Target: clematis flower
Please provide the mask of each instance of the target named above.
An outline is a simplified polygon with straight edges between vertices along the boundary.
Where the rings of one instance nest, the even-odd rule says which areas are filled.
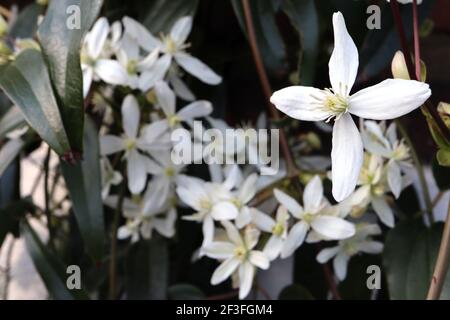
[[[347,266],[350,258],[360,253],[377,254],[381,253],[383,249],[383,243],[372,240],[372,236],[381,235],[381,230],[378,225],[374,224],[361,223],[356,225],[356,232],[354,236],[348,239],[339,241],[337,246],[323,249],[319,253],[316,259],[319,263],[324,264],[333,258],[333,265],[334,271],[339,280],[343,281],[346,277],[347,271]]]
[[[109,194],[111,186],[120,184],[122,181],[122,176],[119,172],[114,170],[109,160],[106,157],[101,159],[101,167],[102,189],[102,198],[105,199]]]
[[[214,272],[211,279],[211,284],[216,285],[224,281],[229,277],[237,270],[239,283],[239,298],[243,299],[247,296],[251,289],[256,268],[265,269],[269,269],[269,259],[260,251],[254,249],[258,242],[260,232],[254,228],[245,228],[243,238],[237,229],[230,221],[223,221],[222,223],[228,235],[229,241],[216,241],[209,244],[203,249],[206,255],[211,258],[218,259],[223,261],[220,265]]]
[[[251,212],[251,208],[246,205],[250,202],[255,195],[257,190],[256,187],[256,182],[259,176],[255,173],[248,176],[240,186],[238,189],[233,192],[233,195],[230,201],[236,206],[239,211],[238,215],[235,220],[236,226],[240,229],[247,225],[251,222],[252,218]]]
[[[196,118],[208,116],[212,111],[212,106],[210,102],[203,100],[196,101],[189,104],[178,111],[176,111],[176,97],[174,93],[165,82],[161,81],[155,85],[155,91],[159,106],[160,106],[166,118],[161,120],[157,121],[162,126],[168,129],[173,129],[179,127],[182,122],[184,122],[192,126],[192,121]]]
[[[281,252],[288,234],[288,224],[290,216],[286,208],[282,205],[277,208],[276,218],[274,219],[270,216],[256,209],[252,209],[251,213],[252,215],[252,221],[259,229],[263,231],[271,234],[271,236],[267,242],[262,252],[268,257],[270,261],[275,260],[279,256]]]
[[[83,93],[86,98],[93,80],[97,77],[109,84],[116,85],[127,85],[129,81],[128,80],[127,71],[120,63],[115,60],[109,59],[109,55],[103,56],[110,31],[109,23],[106,18],[102,17],[96,21],[91,31],[86,35],[83,47],[81,53],[81,64],[83,75]]]
[[[163,66],[167,66],[163,73],[167,72],[172,61],[174,60],[176,64],[189,73],[200,80],[208,84],[215,85],[221,83],[221,77],[217,74],[201,61],[187,53],[185,50],[189,45],[185,43],[192,27],[192,17],[187,16],[179,19],[174,25],[168,35],[163,35],[162,39],[158,39],[151,34],[145,27],[135,20],[128,17],[124,17],[123,21],[125,28],[125,32],[127,33],[141,45],[141,47],[150,52],[157,48],[163,53],[161,59],[165,62]],[[148,81],[147,77],[152,78],[153,76],[151,71],[143,72],[143,82]],[[170,62],[167,65],[166,61]]]
[[[133,95],[127,95],[124,100],[122,106],[122,114],[124,133],[121,137],[110,135],[101,136],[100,141],[102,155],[108,155],[123,151],[125,151],[124,157],[127,162],[127,166],[128,186],[130,191],[134,194],[139,194],[145,188],[145,184],[147,180],[147,165],[148,157],[140,152],[152,152],[164,150],[169,146],[165,143],[158,140],[165,129],[154,124],[150,124],[142,130],[143,134],[138,137],[140,121],[140,112],[138,103],[136,99]]]
[[[430,97],[431,93],[428,85],[418,81],[398,79],[387,79],[376,85],[367,88],[350,95],[351,90],[356,78],[358,66],[358,51],[346,28],[345,22],[341,12],[333,13],[333,21],[335,46],[329,62],[329,75],[332,88],[323,90],[302,86],[291,86],[275,92],[271,97],[271,101],[279,110],[296,119],[307,121],[319,121],[335,119],[332,142],[332,190],[333,196],[337,201],[341,201],[350,195],[355,188],[363,160],[363,146],[360,134],[350,114],[363,118],[375,120],[386,120],[396,118],[408,113],[420,106]]]
[[[303,242],[309,230],[311,229],[328,239],[338,240],[348,238],[354,235],[355,231],[353,224],[339,217],[328,214],[327,210],[323,210],[328,206],[327,200],[323,196],[323,187],[320,178],[316,175],[308,183],[305,188],[303,195],[303,207],[294,199],[288,195],[277,189],[274,189],[274,194],[276,198],[282,205],[286,207],[289,212],[297,221],[292,227],[288,234],[281,252],[281,258],[285,258],[291,255]]]

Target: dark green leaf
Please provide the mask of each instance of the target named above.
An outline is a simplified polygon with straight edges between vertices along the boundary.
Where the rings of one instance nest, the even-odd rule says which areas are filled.
[[[389,231],[386,241],[383,257],[383,262],[387,276],[387,280],[391,299],[424,299],[427,293],[433,272],[442,233],[443,227],[442,223],[438,223],[429,228],[424,225],[421,219],[414,220],[406,220],[400,223],[393,229]],[[444,284],[444,289],[442,293],[441,299],[448,299],[450,296],[450,278],[448,274]]]
[[[133,245],[127,257],[126,287],[126,291],[128,299],[166,299],[168,287],[168,244],[166,239],[154,234],[151,240],[143,240]]]
[[[314,298],[310,292],[304,287],[298,284],[294,284],[286,287],[282,290],[279,296],[279,300],[314,300]]]
[[[66,285],[66,279],[67,275],[65,272],[63,264],[58,259],[56,255],[50,252],[30,225],[27,220],[25,220],[21,225],[21,233],[25,240],[27,247],[35,266],[52,298],[59,300],[89,299],[88,295],[81,289],[79,290],[69,290]]]
[[[38,17],[44,13],[45,7],[36,3],[32,3],[19,12],[20,13],[12,26],[10,30],[9,35],[14,38],[32,38],[37,30],[38,24]]]
[[[26,124],[25,120],[22,113],[18,107],[16,106],[12,106],[3,116],[0,120],[0,140],[4,138],[6,134],[13,130],[18,128]]]
[[[144,9],[139,12],[145,12],[145,15],[141,15],[140,19],[145,26],[155,35],[159,35],[160,31],[165,33],[169,32],[174,23],[180,18],[184,16],[192,16],[195,14],[198,4],[198,0],[173,0],[169,1],[163,0],[152,0],[144,2],[146,3],[139,2],[140,6],[145,5]]]
[[[300,83],[307,86],[313,84],[314,80],[316,61],[318,52],[319,34],[319,25],[316,7],[313,0],[298,1],[292,0],[285,0],[282,4],[283,9],[290,19],[291,23],[299,33],[300,37],[301,48],[299,68],[300,76]]]
[[[101,179],[99,150],[98,133],[95,126],[89,118],[86,118],[85,132],[84,137],[85,151],[83,160],[77,164],[73,165],[63,162],[61,164],[62,172],[66,182],[72,202],[73,210],[81,233],[90,256],[96,261],[100,260],[103,252],[104,234],[104,223],[103,208],[101,194]]]
[[[265,64],[271,72],[272,71],[282,68],[286,56],[285,47],[277,26],[275,16],[277,8],[277,3],[272,0],[260,0],[258,1],[249,1],[259,50],[260,50]],[[244,33],[247,34],[247,30],[245,20],[243,8],[241,0],[232,0],[232,4],[237,18]]]
[[[177,284],[170,287],[169,286],[168,293],[168,298],[172,300],[196,300],[205,299],[206,295],[198,288],[192,285],[188,284]]]
[[[78,151],[82,152],[84,109],[83,98],[83,89],[82,72],[80,62],[80,50],[82,41],[85,35],[92,25],[98,14],[102,4],[102,0],[60,0],[56,1],[51,1],[45,17],[38,31],[39,38],[43,51],[55,91],[63,122],[66,129],[72,150]],[[70,8],[79,8],[79,27],[72,27],[71,22],[76,23],[77,11],[71,11]]]
[[[29,49],[22,52],[17,56],[15,61],[10,64],[0,68],[0,86],[8,96],[21,110],[25,118],[29,124],[59,155],[63,155],[70,150],[69,142],[63,124],[58,106],[54,96],[48,72],[40,51]]]

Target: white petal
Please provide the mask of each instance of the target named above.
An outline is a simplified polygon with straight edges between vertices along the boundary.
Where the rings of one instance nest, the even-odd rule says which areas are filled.
[[[176,98],[174,93],[164,81],[159,81],[155,86],[155,91],[158,101],[159,104],[163,110],[166,115],[166,116],[170,116],[174,114],[175,114]]]
[[[193,101],[195,100],[195,96],[185,83],[177,76],[171,76],[169,80],[177,96],[187,101]]]
[[[252,220],[253,224],[254,224],[260,229],[263,231],[270,233],[275,225],[276,224],[274,220],[268,215],[262,212],[255,208],[251,209]]]
[[[223,221],[222,224],[226,230],[228,236],[231,241],[237,246],[243,246],[244,244],[243,240],[237,228],[231,222],[227,221]]]
[[[186,106],[180,110],[177,114],[182,120],[187,120],[206,116],[210,114],[213,110],[211,103],[208,101],[201,100],[192,103]]]
[[[138,86],[141,91],[145,92],[154,87],[157,82],[163,80],[170,66],[171,62],[171,55],[166,54],[156,61],[152,67],[147,70],[143,72],[139,78]]]
[[[340,250],[340,248],[336,246],[336,247],[322,249],[317,256],[316,259],[319,263],[323,264],[327,262],[337,254]]]
[[[227,259],[233,256],[234,251],[235,247],[234,245],[228,242],[214,242],[201,249],[205,255],[211,258],[216,259],[222,260]]]
[[[173,41],[178,45],[183,44],[186,40],[192,28],[192,17],[188,16],[185,16],[176,21],[176,22],[173,26],[170,32],[170,35]]]
[[[216,220],[228,220],[235,219],[238,215],[238,210],[235,205],[229,202],[223,201],[216,203],[211,210],[211,214],[215,221]]]
[[[376,197],[374,198],[373,198],[371,203],[372,203],[373,208],[376,213],[381,221],[382,222],[387,226],[393,228],[394,226],[394,215],[392,211],[392,210],[387,203],[384,198],[380,197]]]
[[[117,238],[120,240],[126,239],[127,238],[131,236],[132,232],[126,225],[123,225],[118,228],[117,234]]]
[[[347,30],[344,18],[341,12],[337,12],[333,14],[334,44],[334,49],[329,62],[329,72],[330,80],[333,90],[337,93],[339,93],[344,96],[348,95],[355,81],[358,69],[359,62],[358,51],[354,43]]]
[[[125,32],[129,34],[132,38],[136,40],[142,48],[149,52],[153,50],[153,49],[157,47],[161,47],[161,42],[156,38],[141,24],[135,20],[129,17],[125,16],[122,20],[125,28]]]
[[[127,163],[128,185],[129,189],[132,194],[138,194],[143,191],[147,178],[146,168],[144,156],[140,155],[137,151],[133,150],[129,154],[127,159]]]
[[[360,243],[359,246],[358,245],[360,251],[371,254],[378,254],[382,252],[384,247],[383,243],[376,241],[367,241]]]
[[[327,119],[330,115],[330,113],[321,108],[316,104],[320,101],[316,100],[322,97],[323,95],[322,91],[313,87],[295,86],[291,86],[277,91],[270,98],[271,103],[274,104],[277,109],[291,117],[299,120],[310,121],[321,121]]]
[[[384,120],[393,119],[404,115],[421,106],[431,95],[431,91],[428,84],[412,80],[394,79],[387,79],[380,83],[362,90],[351,96],[349,102],[349,112],[365,119]]]
[[[174,58],[179,65],[186,71],[205,83],[213,85],[219,84],[222,80],[222,78],[206,65],[198,59],[191,56],[185,53],[177,53]]]
[[[239,271],[239,279],[240,283],[239,294],[239,299],[244,299],[249,293],[252,287],[253,280],[255,271],[255,268],[249,263],[247,262],[240,266]]]
[[[86,98],[88,94],[92,83],[94,70],[90,67],[83,69],[83,97]]]
[[[248,203],[254,196],[256,192],[256,181],[258,177],[257,173],[252,173],[254,174],[249,175],[240,187],[239,190],[239,199],[240,199],[242,203]]]
[[[263,253],[267,256],[270,261],[275,260],[280,254],[283,247],[284,242],[280,237],[273,235],[272,235],[267,242],[263,250]]]
[[[155,63],[157,60],[159,56],[159,48],[156,48],[148,54],[145,58],[138,62],[137,67],[140,72],[141,70],[141,72],[151,68]]]
[[[288,195],[281,191],[277,189],[274,189],[274,194],[276,199],[295,217],[300,218],[303,212],[303,208],[299,205],[297,201]]]
[[[317,232],[321,234],[327,238],[336,240],[349,238],[355,234],[355,228],[353,224],[340,218],[331,216],[315,216],[311,223],[311,227]]]
[[[228,278],[236,269],[239,266],[240,262],[238,259],[234,258],[230,258],[226,260],[225,260],[214,272],[211,279],[211,283],[212,285],[216,285],[222,282]]]
[[[306,211],[307,211],[319,208],[322,202],[323,198],[323,187],[322,182],[319,176],[315,175],[307,184],[304,190],[303,197],[303,203]]]
[[[396,198],[398,198],[401,192],[402,188],[402,179],[400,167],[398,165],[395,161],[389,161],[387,167],[387,172],[388,184],[390,189]]]
[[[172,209],[166,214],[168,215],[164,218],[155,218],[154,221],[154,226],[157,231],[162,235],[167,238],[170,238],[174,236],[175,232],[176,210]]]
[[[211,216],[209,215],[208,215],[204,218],[202,228],[203,236],[202,247],[208,246],[213,241],[214,235],[214,228],[215,230],[214,222]]]
[[[345,279],[347,274],[347,269],[348,261],[350,257],[347,255],[343,253],[339,253],[334,259],[333,261],[333,265],[335,273],[338,279],[341,281]]]
[[[116,153],[125,149],[125,145],[123,139],[113,135],[106,135],[100,137],[100,151],[101,155],[108,155]]]
[[[252,221],[252,217],[251,212],[249,207],[245,206],[241,208],[238,215],[235,220],[236,226],[240,229],[247,225]]]
[[[339,202],[343,200],[347,197],[354,191],[360,172],[363,161],[363,146],[361,137],[357,128],[350,115],[348,114],[343,114],[340,119],[336,120],[333,128],[332,147],[332,151],[331,155],[332,161],[332,189],[333,197]]]
[[[103,59],[97,61],[95,65],[95,73],[105,82],[109,84],[118,85],[128,85],[128,76],[127,72],[123,66],[119,62],[112,60]]]
[[[293,254],[296,249],[301,246],[305,238],[307,232],[309,228],[308,224],[302,221],[295,224],[290,231],[284,243],[284,245],[281,254],[281,258],[285,258]]]
[[[123,100],[121,112],[122,110],[123,125],[125,133],[128,137],[132,138],[136,138],[138,131],[140,119],[140,111],[138,103],[134,95],[130,94],[125,97],[125,99]]]
[[[269,268],[269,259],[260,251],[251,251],[249,254],[249,261],[255,266],[261,269],[265,270]]]
[[[141,132],[141,136],[142,142],[146,143],[150,143],[157,140],[169,129],[168,122],[165,118],[164,120],[160,120],[152,122],[151,124],[147,125],[143,128]]]
[[[86,38],[87,44],[87,49],[91,58],[95,58],[99,57],[104,46],[107,37],[109,32],[109,23],[105,17],[100,17],[94,25],[89,33]]]

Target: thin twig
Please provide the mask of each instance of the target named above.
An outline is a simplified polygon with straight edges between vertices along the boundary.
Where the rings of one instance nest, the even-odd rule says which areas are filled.
[[[258,47],[249,1],[247,0],[242,0],[248,36],[251,49],[258,74],[266,100],[270,114],[272,119],[276,121],[281,119],[279,112],[272,104],[270,101],[272,91],[268,77],[264,67],[263,61]],[[280,128],[280,140],[282,152],[286,162],[287,170],[289,175],[294,174],[298,171],[292,156],[286,137],[284,130]]]
[[[439,191],[435,198],[433,199],[432,204],[433,209],[440,201],[445,193],[443,191]]]
[[[417,0],[413,0],[413,27],[414,31],[413,35],[414,39],[414,47],[415,67],[415,71],[416,77],[420,82],[421,76],[421,58],[420,51],[419,28],[418,15]]]
[[[443,286],[447,273],[449,267],[450,253],[450,199],[449,202],[447,216],[444,228],[437,259],[430,285],[427,297],[427,300],[436,300],[440,298],[441,293]]]

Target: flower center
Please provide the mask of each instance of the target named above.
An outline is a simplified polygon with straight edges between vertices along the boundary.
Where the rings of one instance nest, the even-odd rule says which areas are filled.
[[[167,36],[165,39],[165,43],[166,51],[173,54],[173,53],[177,52],[178,49],[176,44],[174,40],[173,40],[171,36]]]
[[[87,65],[93,67],[95,65],[96,61],[86,53],[83,53],[82,51],[80,58],[82,64]]]
[[[395,147],[393,155],[393,159],[398,160],[403,160],[408,159],[410,155],[409,152],[410,151],[403,141],[400,141]]]
[[[132,75],[137,73],[137,61],[133,60],[129,60],[127,64],[126,69],[128,73],[128,74]]]
[[[175,115],[172,115],[168,117],[168,119],[169,127],[172,128],[179,124],[181,122],[181,118],[179,116]]]
[[[207,199],[201,199],[199,203],[200,207],[201,208],[205,210],[210,210],[212,206],[210,201]]]
[[[333,91],[333,89],[326,89],[321,91],[321,96],[310,95],[316,101],[312,103],[323,111],[329,112],[330,116],[326,120],[327,123],[335,116],[337,120],[344,113],[348,112],[349,105],[347,97],[339,93]]]
[[[310,213],[305,213],[303,216],[302,221],[303,219],[306,223],[310,224],[312,222],[314,215]]]
[[[165,169],[165,172],[166,176],[171,177],[173,177],[175,174],[175,169],[171,167],[169,167]]]
[[[233,204],[238,208],[240,209],[242,206],[242,202],[237,198],[233,198],[229,201]]]
[[[135,149],[136,145],[136,140],[131,138],[127,138],[125,142],[125,146],[127,151],[131,151],[131,150]]]
[[[241,246],[234,248],[234,255],[238,258],[244,260],[246,258],[247,254],[247,249],[245,247]]]
[[[284,227],[282,224],[278,223],[272,228],[272,234],[277,235],[275,236],[281,237],[283,233],[285,228]]]

